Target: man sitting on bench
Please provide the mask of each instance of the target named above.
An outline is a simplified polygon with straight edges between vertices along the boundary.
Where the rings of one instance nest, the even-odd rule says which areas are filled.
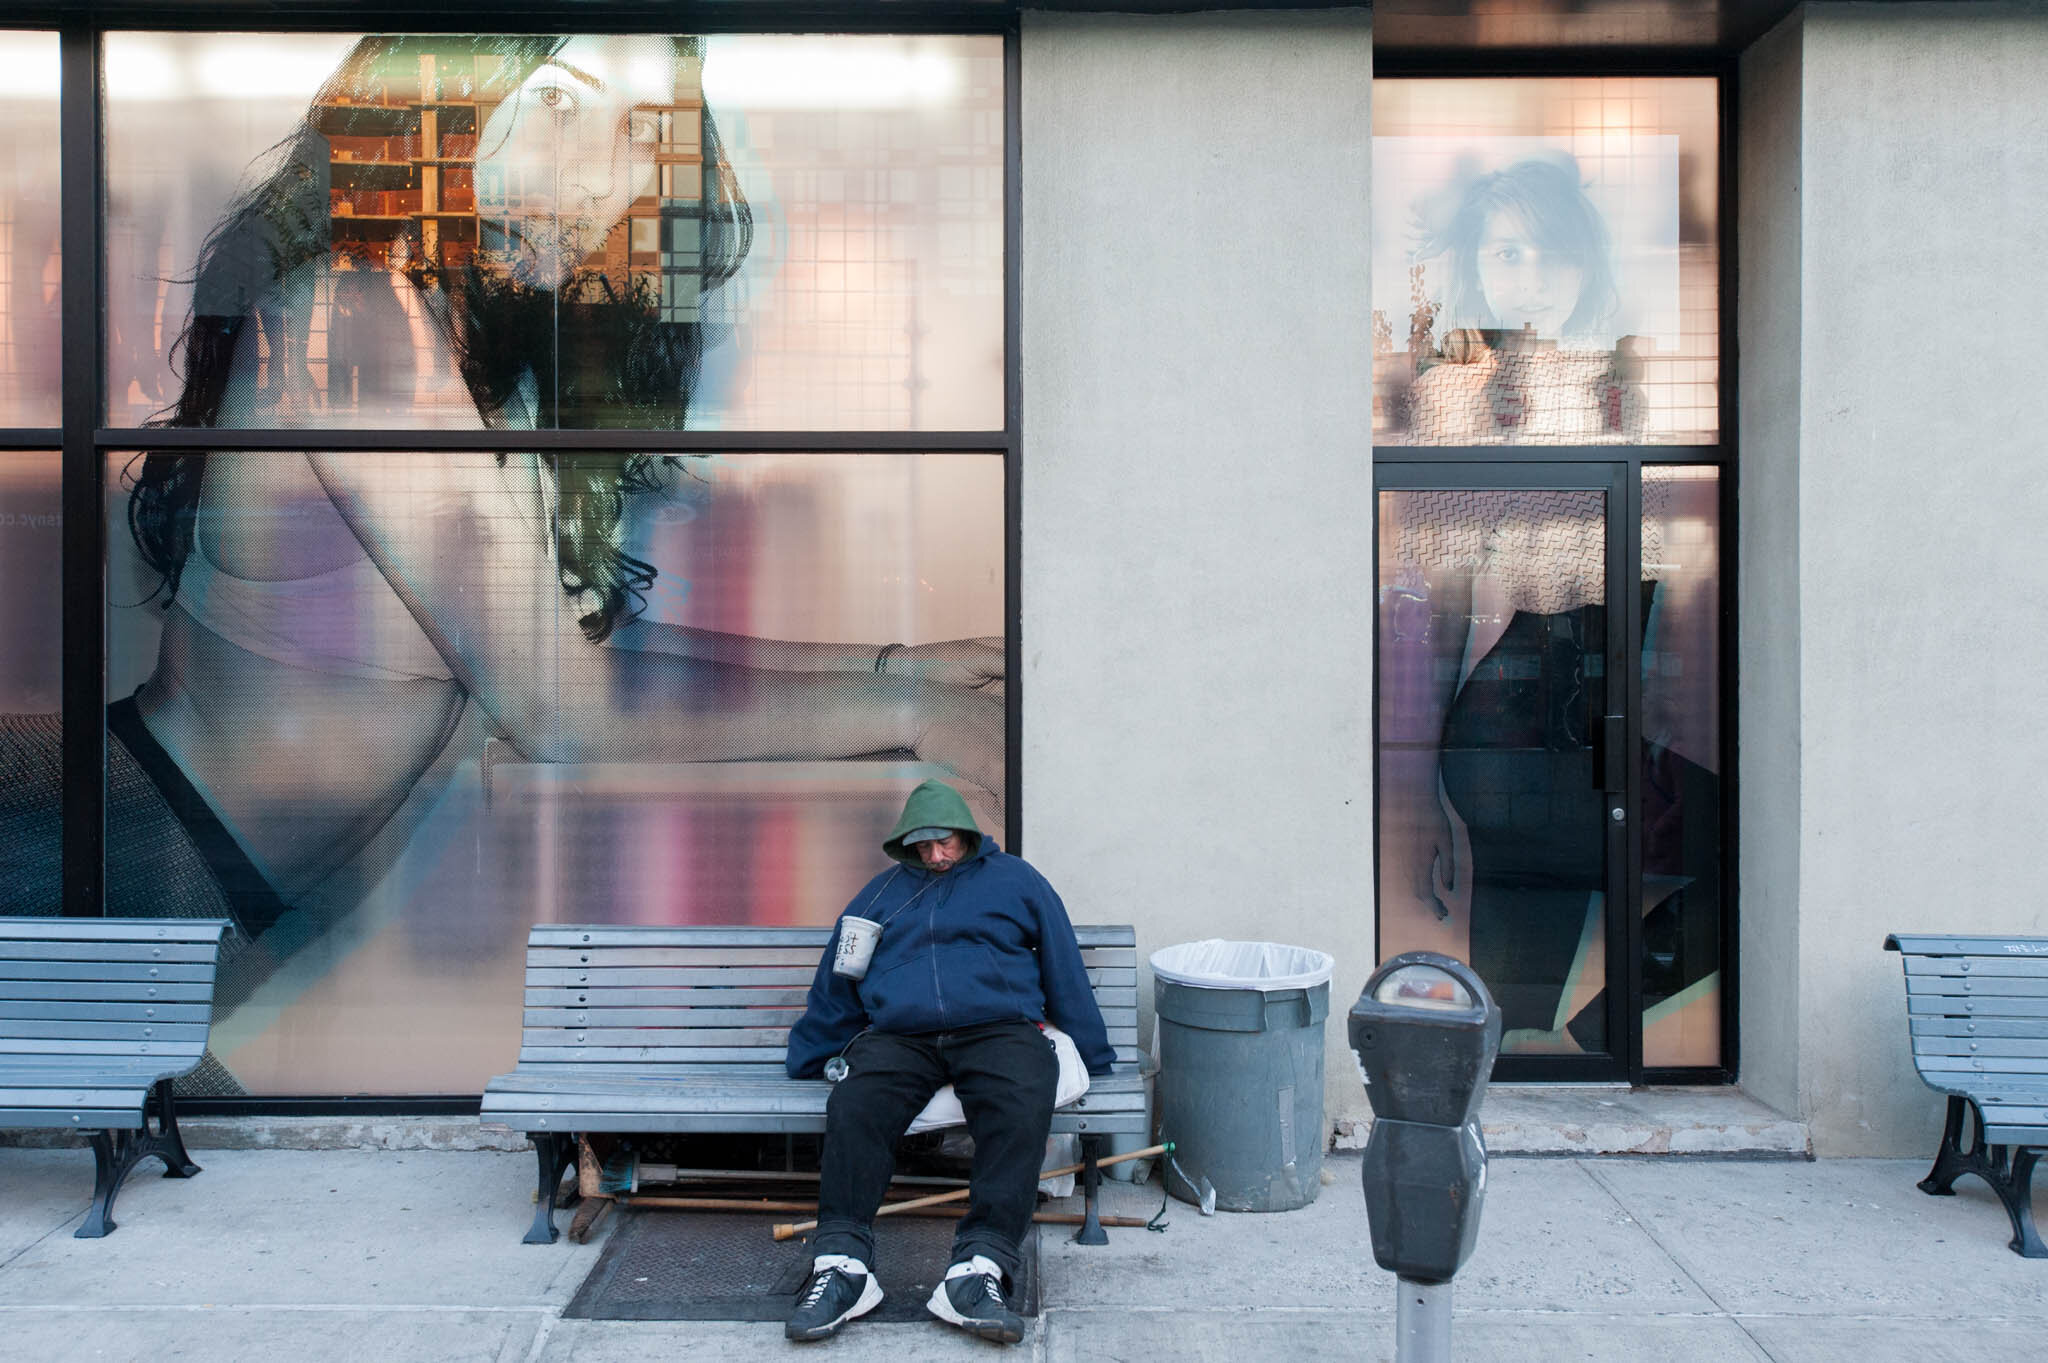
[[[1048,1019],[1070,1035],[1091,1074],[1108,1074],[1115,1058],[1064,906],[1044,876],[979,832],[961,796],[930,779],[913,791],[882,849],[897,865],[868,882],[844,911],[808,995],[806,1013],[789,1035],[787,1073],[836,1080],[828,1102],[813,1271],[785,1327],[789,1340],[823,1339],[879,1304],[883,1296],[874,1274],[873,1220],[894,1173],[896,1145],[939,1088],[953,1084],[974,1143],[969,1206],[956,1234],[950,1269],[926,1305],[932,1314],[988,1340],[1017,1342],[1023,1322],[1006,1304],[1002,1286],[1019,1272],[1054,1105],[1058,1063],[1040,1024]]]

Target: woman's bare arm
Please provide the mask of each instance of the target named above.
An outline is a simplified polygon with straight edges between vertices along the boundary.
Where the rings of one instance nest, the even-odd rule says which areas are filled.
[[[782,671],[690,654],[597,647],[584,638],[578,619],[587,609],[563,590],[551,549],[546,508],[549,485],[535,457],[456,454],[310,454],[309,459],[328,496],[468,692],[528,757],[544,761],[832,758],[908,748],[990,791],[1001,791],[1003,725],[1000,699],[912,677],[830,670]]]
[[[917,645],[820,643],[775,640],[642,619],[615,628],[610,641],[616,647],[637,651],[656,652],[768,670],[862,672],[918,678],[958,686],[980,687],[1002,684],[1005,672],[1004,646],[1001,638],[969,639]]]

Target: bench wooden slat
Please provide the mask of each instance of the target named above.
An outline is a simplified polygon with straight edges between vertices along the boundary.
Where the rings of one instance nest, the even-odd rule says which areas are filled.
[[[739,967],[587,968],[530,967],[526,976],[528,988],[589,986],[604,987],[671,987],[697,985],[724,987],[770,986],[800,986],[807,989],[814,974],[814,967],[748,968]],[[1086,970],[1092,987],[1126,987],[1136,990],[1136,968],[1098,967]]]
[[[1883,948],[1911,955],[1959,955],[2001,957],[2028,956],[2048,956],[2048,939],[1991,935],[1928,934],[1894,934],[1887,937]]]
[[[218,955],[217,944],[167,941],[161,943],[46,940],[0,940],[0,960],[17,963],[36,961],[175,963],[212,963]]]
[[[213,992],[211,983],[183,983],[0,979],[0,1000],[10,1004],[19,1001],[46,1000],[53,1001],[120,1002],[209,1003]]]
[[[655,1046],[684,1049],[746,1047],[771,1047],[786,1052],[788,1028],[739,1028],[688,1026],[611,1027],[607,1026],[567,1027],[528,1026],[524,1031],[522,1049],[570,1046],[590,1048],[623,1048],[639,1052]],[[1110,1044],[1135,1047],[1137,1039],[1135,1027],[1109,1029]]]
[[[594,1026],[609,1027],[711,1028],[757,1026],[787,1029],[803,1017],[804,1007],[752,1008],[664,1007],[601,1006],[594,1004],[562,1008],[526,1008],[522,1022],[526,1029]]]
[[[1916,1036],[2048,1037],[2048,1018],[1981,1018],[1974,1015],[1954,1016],[1944,1014],[1939,1016],[1914,1016],[1909,1019],[1910,1034]]]
[[[2048,972],[2043,972],[2038,978],[2009,975],[1993,976],[1956,975],[1915,976],[1907,979],[1908,996],[1987,997],[2048,997]]]
[[[588,1027],[579,1029],[539,1027],[525,1028],[522,1047],[581,1046],[640,1050],[655,1046],[689,1049],[698,1048],[758,1047],[787,1048],[787,1028],[639,1027]]]
[[[1908,1015],[1964,1017],[1975,1015],[2012,1018],[2033,1017],[2048,1017],[2048,998],[2019,998],[1930,995],[1908,997]]]
[[[0,1085],[0,1105],[18,1109],[74,1108],[84,1106],[116,1108],[139,1106],[146,1091],[147,1085],[89,1086],[84,1085],[32,1086]]]
[[[530,946],[612,945],[701,946],[723,947],[805,945],[820,953],[834,930],[828,926],[754,926],[694,925],[647,926],[599,924],[539,924],[530,929]],[[1080,947],[1135,947],[1135,929],[1130,925],[1075,925],[1074,931]]]
[[[771,1065],[731,1066],[706,1078],[693,1069],[680,1077],[622,1076],[606,1066],[582,1068],[567,1066],[541,1071],[523,1071],[503,1075],[492,1081],[492,1093],[533,1093],[622,1092],[640,1088],[669,1095],[683,1085],[703,1084],[721,1089],[740,1089],[753,1085],[765,1090],[780,1090],[803,1086],[820,1086],[820,1091],[829,1091],[829,1084],[822,1079],[789,1080],[780,1061]],[[1136,1071],[1124,1071],[1091,1078],[1087,1097],[1110,1092],[1142,1095],[1145,1081]]]
[[[31,982],[64,981],[123,983],[145,983],[193,982],[210,984],[216,975],[213,963],[94,962],[76,961],[0,961],[0,981],[19,980]]]
[[[2048,975],[2048,956],[1992,957],[1928,957],[1907,955],[1903,960],[1908,977],[1932,977],[1936,976],[1979,977],[2008,976],[2037,977]]]
[[[88,918],[66,917],[10,918],[0,921],[0,943],[16,940],[63,939],[94,941],[163,941],[197,943],[219,943],[226,927],[224,920],[204,919],[147,919],[127,917]]]
[[[1929,1057],[1986,1055],[2041,1058],[2042,1072],[2048,1075],[2048,1038],[1985,1038],[1967,1037],[1928,1037],[1915,1039],[1914,1048],[1915,1055]]]
[[[604,1006],[738,1008],[771,1007],[795,1007],[800,1011],[806,1003],[808,989],[738,988],[727,989],[714,987],[684,988],[643,987],[597,990],[587,987],[527,988],[524,1001],[527,1008],[590,1007],[595,999],[607,1001]]]
[[[586,1005],[563,1007],[527,1007],[522,1016],[526,1028],[642,1027],[691,1028],[744,1027],[753,1026],[789,1028],[803,1017],[804,1006],[734,1008],[693,1006],[641,1007],[637,999],[628,1004],[625,1000],[603,995]],[[1134,1029],[1130,1040],[1135,1044],[1136,1008],[1100,1008],[1106,1027]],[[0,1003],[0,1016],[6,1016],[7,1005]]]
[[[1992,1056],[1969,1057],[1939,1056],[1928,1057],[1920,1067],[1924,1074],[1930,1072],[1957,1073],[1998,1073],[2014,1075],[2047,1075],[2038,1059]]]
[[[132,1131],[141,1127],[140,1108],[146,1096],[146,1090],[136,1094],[132,1104],[107,1107],[75,1106],[71,1107],[10,1107],[0,1098],[0,1128],[65,1128],[87,1131],[107,1129]]]
[[[119,1021],[99,1022],[74,1019],[14,1019],[0,1020],[0,1032],[11,1038],[117,1042],[186,1041],[204,1044],[208,1031],[208,1022]]]
[[[170,1041],[129,1041],[29,1038],[17,1038],[0,1035],[0,1054],[120,1055],[135,1054],[200,1056],[204,1050],[204,1042]]]
[[[537,947],[528,949],[526,965],[560,968],[644,966],[749,967],[799,966],[814,973],[822,947],[788,947],[624,946],[595,944],[581,947]],[[1135,968],[1136,952],[1128,948],[1082,949],[1083,966]]]
[[[698,1065],[731,1063],[782,1066],[787,1047],[625,1047],[559,1046],[530,1047],[522,1044],[518,1062],[523,1067],[529,1064],[615,1065],[667,1067],[685,1074]],[[1140,1060],[1137,1047],[1114,1047],[1117,1064],[1136,1064]]]
[[[590,1113],[577,1115],[574,1122],[511,1113],[485,1116],[485,1120],[531,1133],[552,1131],[564,1135],[582,1132],[612,1132],[670,1134],[720,1134],[733,1132],[737,1126],[753,1134],[819,1134],[825,1130],[825,1114],[750,1115],[742,1122],[727,1114],[705,1115],[673,1111],[657,1113]],[[1056,1112],[1051,1125],[1052,1134],[1118,1134],[1143,1137],[1148,1132],[1149,1117],[1142,1114],[1093,1114]]]
[[[0,1029],[12,1030],[7,1025],[8,1019],[131,1021],[140,1023],[187,1022],[207,1023],[211,1018],[211,1006],[201,1003],[78,1001],[25,1001],[0,998]]]

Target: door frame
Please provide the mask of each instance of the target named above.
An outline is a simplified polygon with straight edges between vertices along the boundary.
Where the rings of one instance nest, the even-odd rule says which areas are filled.
[[[1589,737],[1606,769],[1602,808],[1637,809],[1640,764],[1626,760],[1639,743],[1639,669],[1627,665],[1640,649],[1640,611],[1628,609],[1627,566],[1640,560],[1639,489],[1628,488],[1628,461],[1610,456],[1596,460],[1518,459],[1494,461],[1382,461],[1374,466],[1373,556],[1376,587],[1382,547],[1378,542],[1379,500],[1383,493],[1410,490],[1491,490],[1596,491],[1604,495],[1604,598],[1609,610],[1603,645],[1606,685],[1601,713],[1588,713]],[[1640,1008],[1633,1023],[1628,1015],[1640,991],[1639,971],[1631,969],[1640,950],[1639,865],[1635,820],[1613,821],[1603,816],[1605,951],[1605,1052],[1580,1055],[1501,1055],[1494,1076],[1503,1082],[1621,1081],[1640,1068]],[[1376,648],[1372,690],[1374,773],[1374,878],[1376,907],[1380,865],[1380,670]],[[1603,720],[1618,708],[1623,720],[1620,753],[1614,752],[1612,728]],[[1377,906],[1374,924],[1376,956],[1380,927]]]

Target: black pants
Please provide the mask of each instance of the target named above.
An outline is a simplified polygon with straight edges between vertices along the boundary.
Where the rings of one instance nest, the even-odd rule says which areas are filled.
[[[996,1262],[1012,1282],[1021,1266],[1020,1246],[1030,1224],[1055,1099],[1058,1064],[1051,1042],[1035,1025],[1018,1019],[917,1036],[865,1032],[845,1051],[850,1073],[834,1087],[829,1100],[814,1253],[852,1255],[875,1269],[872,1221],[894,1172],[896,1146],[913,1119],[941,1086],[953,1083],[975,1145],[968,1209],[955,1234],[953,1263],[981,1254]]]

